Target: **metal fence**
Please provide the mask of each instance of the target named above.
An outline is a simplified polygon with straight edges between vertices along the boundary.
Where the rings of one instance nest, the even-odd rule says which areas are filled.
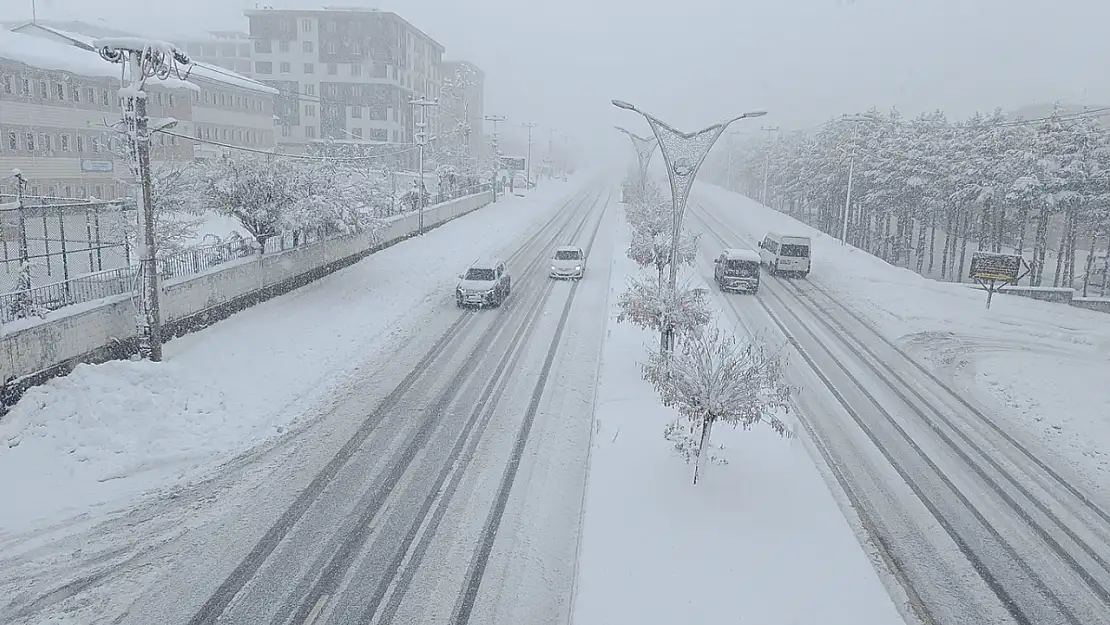
[[[135,292],[138,285],[138,267],[130,264],[132,255],[123,236],[123,242],[118,247],[106,242],[103,250],[88,246],[106,258],[105,250],[122,247],[122,259],[127,265],[51,282],[20,291],[17,286],[0,293],[0,323],[8,323],[16,319],[39,315],[63,307]],[[158,268],[161,279],[166,280],[199,274],[237,259],[249,257],[256,253],[256,246],[251,239],[238,239],[211,245],[194,247],[158,258]],[[336,228],[320,228],[284,233],[267,239],[262,249],[263,254],[274,253],[321,242],[346,234],[343,230]],[[490,190],[490,185],[486,184],[433,195],[436,204]],[[375,205],[372,212],[378,217],[386,217],[410,211],[398,204],[396,210],[392,207],[381,213]],[[62,259],[69,258],[68,254],[90,254],[87,248],[76,250],[61,244],[59,253]],[[54,262],[67,266],[60,267],[61,275],[68,275],[77,268],[68,260]],[[91,267],[102,266],[100,262],[88,261]],[[13,267],[13,271],[18,281],[18,269]],[[17,248],[14,262],[18,263],[18,246]],[[111,255],[110,260],[119,260]]]
[[[135,216],[129,204],[122,201],[93,201],[62,198],[25,196],[21,202],[17,196],[0,194],[0,294],[21,288],[21,279],[29,279],[32,285],[64,282],[84,274],[128,267],[131,263],[131,254],[126,235],[127,220]],[[24,240],[26,245],[26,259],[23,253]]]

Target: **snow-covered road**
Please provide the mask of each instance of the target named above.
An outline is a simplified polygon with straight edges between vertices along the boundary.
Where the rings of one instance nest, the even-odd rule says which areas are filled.
[[[610,289],[605,263],[578,284],[547,280],[545,264],[553,243],[578,244],[607,259],[613,247],[609,188],[592,184],[529,217],[538,225],[503,251],[513,279],[513,294],[500,310],[457,311],[450,289],[439,288],[438,279],[426,280],[434,310],[407,320],[417,326],[389,344],[376,343],[375,365],[330,363],[324,374],[341,376],[308,424],[222,466],[218,478],[193,486],[179,486],[170,501],[160,500],[63,541],[21,537],[5,583],[10,599],[0,606],[4,622],[23,623],[211,623],[359,622],[364,623],[521,622],[525,615],[542,615],[544,623],[567,620],[591,427],[594,381],[604,322],[596,315]],[[327,289],[361,301],[356,273],[331,279],[342,288]],[[340,350],[346,322],[316,331]],[[286,399],[300,405],[320,396],[303,390]],[[226,321],[244,323],[265,312],[251,310]]]
[[[1110,607],[1110,506],[1103,495],[1091,492],[1050,456],[1011,435],[1008,421],[981,410],[917,361],[860,314],[840,302],[841,295],[813,275],[809,281],[779,279],[765,275],[759,296],[718,295],[718,300],[739,324],[789,344],[792,383],[800,388],[797,399],[806,429],[861,521],[861,531],[886,554],[888,570],[908,588],[917,614],[938,624],[1011,623],[1040,625],[1106,623]],[[723,247],[756,247],[752,215],[736,219],[737,206],[702,195],[691,204],[691,230],[703,232],[700,263],[701,274],[712,281],[712,257]],[[824,268],[830,274],[852,270],[845,265]]]

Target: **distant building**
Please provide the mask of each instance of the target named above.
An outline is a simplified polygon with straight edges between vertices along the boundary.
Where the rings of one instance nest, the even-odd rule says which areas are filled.
[[[247,33],[235,31],[210,31],[201,36],[187,37],[176,37],[171,40],[173,44],[186,52],[194,62],[200,62],[234,72],[248,77],[253,73],[252,50],[252,43]]]
[[[191,124],[178,126],[176,132],[204,140],[194,144],[194,157],[209,158],[223,150],[217,143],[238,147],[269,151],[275,147],[274,103],[277,90],[227,69],[210,65],[192,58],[193,64],[188,70],[187,80],[201,88],[193,94]],[[77,47],[92,55],[96,54],[93,44],[98,36],[94,27],[84,27],[80,22],[71,24],[90,32],[71,32],[37,23],[20,26],[13,31]],[[97,57],[98,62],[108,64]]]
[[[482,130],[484,121],[484,89],[485,73],[470,61],[459,61],[444,61],[441,66],[441,72],[443,84],[443,97],[440,102],[444,109],[440,115],[440,133],[447,133],[451,127],[464,123],[469,129],[468,146],[471,157],[476,158],[482,153],[483,137]]]
[[[395,13],[359,8],[327,8],[320,10],[290,10],[258,9],[245,11],[253,44],[254,78],[281,91],[276,113],[279,121],[278,145],[290,152],[317,152],[338,147],[369,153],[400,153],[412,141],[414,115],[410,99],[422,96],[432,99],[439,97],[441,84],[440,67],[444,47]],[[413,150],[408,150],[402,160],[414,160]]]
[[[123,135],[109,126],[121,117],[121,103],[118,97],[120,68],[87,50],[29,35],[0,30],[0,173],[0,194],[15,194],[15,181],[7,174],[18,168],[27,180],[30,195],[58,197],[113,199],[130,195],[132,177],[127,163],[118,157],[123,151]],[[149,84],[148,108],[150,116],[177,119],[182,127],[192,126],[193,98],[201,92],[198,86],[174,78]],[[190,161],[193,156],[191,142],[160,134],[153,145],[152,159]]]

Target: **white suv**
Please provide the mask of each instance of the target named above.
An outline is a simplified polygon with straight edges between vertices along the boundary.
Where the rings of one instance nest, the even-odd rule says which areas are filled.
[[[456,288],[456,302],[459,307],[473,306],[482,307],[486,306],[499,307],[509,295],[511,288],[511,279],[505,267],[504,261],[497,259],[476,262],[469,267],[466,273],[459,275],[460,280]]]
[[[584,276],[585,264],[585,256],[583,251],[580,247],[570,246],[560,246],[555,249],[551,261],[551,267],[549,273],[550,278],[567,279],[580,279]]]

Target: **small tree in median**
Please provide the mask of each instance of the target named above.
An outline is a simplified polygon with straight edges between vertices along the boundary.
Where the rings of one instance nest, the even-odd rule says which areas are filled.
[[[673,291],[661,281],[642,275],[630,280],[628,289],[620,297],[618,303],[619,311],[617,322],[627,321],[641,328],[660,332],[661,338],[660,348],[665,351],[669,340],[676,336],[684,337],[695,334],[711,320],[704,289],[696,289],[681,284]]]
[[[657,390],[665,406],[674,408],[691,423],[690,431],[701,432],[697,441],[681,441],[675,445],[694,462],[693,484],[697,483],[698,475],[708,450],[712,427],[718,421],[747,429],[760,422],[765,423],[782,436],[793,436],[779,415],[789,411],[790,389],[783,381],[784,355],[768,351],[761,337],[757,336],[741,342],[712,323],[684,340],[682,347],[668,356],[662,352],[652,352],[643,368],[644,376]]]

